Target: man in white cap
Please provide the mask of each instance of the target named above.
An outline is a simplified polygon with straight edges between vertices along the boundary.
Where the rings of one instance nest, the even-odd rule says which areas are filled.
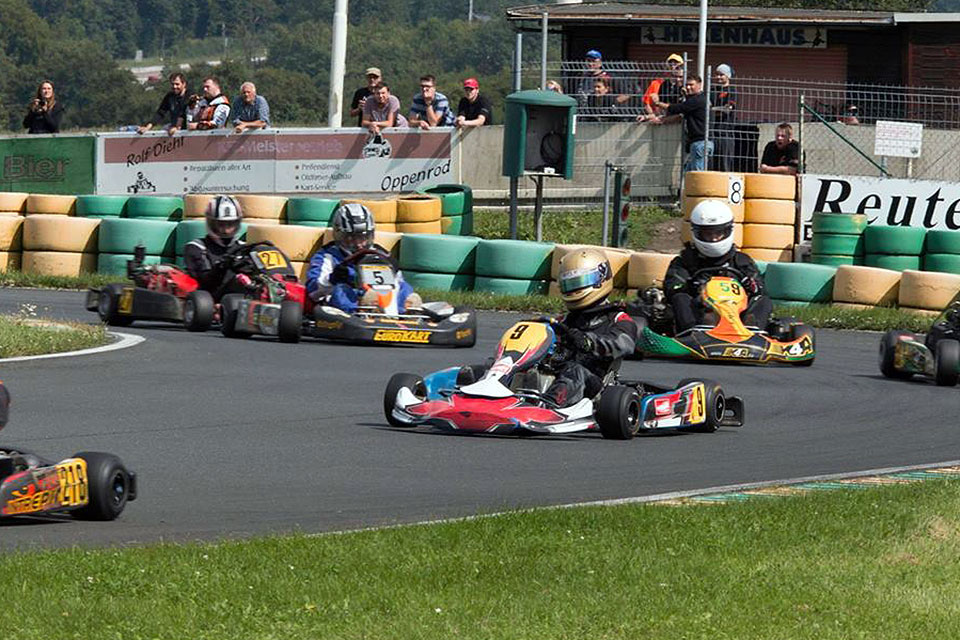
[[[363,113],[363,109],[366,99],[374,93],[374,88],[381,80],[382,75],[380,69],[376,67],[370,67],[365,70],[367,85],[356,90],[351,101],[350,115],[357,118],[357,126],[362,126]]]
[[[711,157],[710,170],[729,171],[734,170],[733,156],[735,155],[735,134],[733,130],[734,112],[737,102],[736,93],[730,82],[733,72],[732,67],[725,63],[717,66],[714,71],[715,75],[715,82],[711,87],[710,100],[712,116],[712,135],[715,145],[715,152]]]

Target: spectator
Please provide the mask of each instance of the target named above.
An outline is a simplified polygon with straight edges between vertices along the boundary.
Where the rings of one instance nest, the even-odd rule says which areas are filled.
[[[860,124],[858,116],[858,107],[854,104],[850,104],[845,107],[845,113],[837,120],[840,122],[847,125],[856,126]]]
[[[381,81],[382,74],[380,69],[376,67],[371,67],[366,69],[367,85],[356,90],[351,101],[350,115],[357,118],[357,126],[363,126],[363,110],[366,99],[374,94],[376,85]]]
[[[588,98],[587,105],[583,111],[585,115],[581,120],[588,121],[609,121],[620,115],[618,108],[617,97],[611,94],[609,81],[603,77],[597,77],[594,82],[594,89],[592,94]]]
[[[31,100],[27,113],[23,121],[23,125],[29,134],[58,133],[64,109],[63,105],[56,100],[53,84],[49,81],[43,81],[38,87],[35,98]]]
[[[454,124],[459,128],[476,127],[493,124],[492,109],[489,100],[480,94],[477,78],[471,78],[464,79],[463,88],[465,95],[458,104],[458,114]]]
[[[798,174],[799,158],[799,144],[792,137],[792,126],[785,122],[777,126],[774,141],[768,142],[763,151],[761,158],[759,172],[764,173],[794,175]]]
[[[733,169],[734,141],[733,122],[737,99],[735,89],[731,86],[732,68],[729,64],[720,64],[715,68],[716,82],[711,88],[710,104],[713,116],[712,125],[712,138],[714,142],[716,151],[711,160],[711,166],[712,170],[729,171]]]
[[[589,96],[593,94],[595,86],[594,83],[597,78],[603,78],[609,81],[611,76],[603,69],[602,62],[602,55],[598,50],[592,49],[585,54],[586,70],[582,76],[578,79],[575,88],[575,93],[580,107],[585,107],[588,101]]]
[[[410,126],[428,129],[434,126],[451,126],[454,122],[454,116],[446,96],[436,90],[435,76],[425,75],[420,78],[421,92],[414,96],[409,116]]]
[[[399,113],[400,103],[396,97],[391,95],[388,85],[380,81],[374,88],[374,94],[364,103],[362,126],[368,128],[372,134],[377,135],[381,129],[392,127],[409,127],[407,120]]]
[[[670,73],[664,77],[657,78],[649,83],[641,99],[645,113],[650,114],[663,114],[668,106],[680,102],[683,96],[684,58],[678,54],[674,53],[668,56],[666,60]]]
[[[554,80],[549,80],[546,84],[545,90],[550,91],[557,92],[555,93],[564,94],[563,90],[561,86],[558,82]]]
[[[188,118],[187,130],[204,130],[220,128],[226,126],[230,111],[229,99],[221,94],[220,82],[217,78],[210,76],[203,80],[203,96],[196,104],[196,112],[191,119],[189,110],[187,114]]]
[[[637,117],[637,122],[649,122],[653,124],[663,124],[682,120],[684,127],[684,141],[687,158],[683,171],[703,171],[706,166],[706,158],[713,150],[713,143],[705,141],[706,110],[708,103],[702,91],[702,80],[699,75],[691,74],[687,79],[685,87],[686,99],[682,102],[670,104],[666,110],[665,116],[646,114]]]
[[[181,72],[173,72],[169,77],[170,91],[166,93],[152,119],[147,123],[135,129],[139,135],[153,129],[154,127],[162,124],[169,135],[175,134],[180,128],[185,117],[186,104],[188,99],[186,78]]]
[[[268,102],[264,97],[257,94],[255,84],[249,81],[242,84],[240,90],[240,97],[235,102],[232,122],[235,133],[241,133],[250,129],[264,129],[270,126],[270,112]]]

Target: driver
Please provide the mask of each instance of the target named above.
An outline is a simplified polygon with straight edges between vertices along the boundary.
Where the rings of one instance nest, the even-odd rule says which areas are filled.
[[[928,332],[925,339],[925,344],[931,352],[936,353],[936,343],[944,339],[960,340],[960,294],[957,294],[946,307],[942,315],[942,319],[938,319],[931,327]]]
[[[230,256],[245,244],[239,237],[239,233],[243,216],[241,206],[232,196],[216,196],[208,203],[205,213],[207,235],[186,244],[184,250],[184,259],[187,273],[197,280],[200,289],[210,292],[216,301],[224,295],[232,292],[243,293],[252,282],[248,275],[232,273]]]
[[[383,255],[390,263],[395,272],[399,288],[399,306],[401,310],[420,307],[422,303],[421,298],[403,278],[401,272],[386,249],[374,243],[375,222],[372,214],[367,207],[359,203],[340,204],[330,221],[334,231],[334,241],[326,244],[311,258],[306,278],[307,293],[314,300],[353,314],[360,303],[376,305],[376,294],[372,291],[365,292],[357,283],[357,269],[353,263],[345,261],[359,251],[371,249]]]
[[[603,377],[617,365],[622,358],[634,352],[637,338],[637,326],[621,305],[608,302],[607,298],[613,288],[613,274],[609,262],[602,253],[590,248],[568,253],[561,258],[558,277],[561,296],[569,312],[556,320],[553,325],[562,339],[572,350],[572,354],[559,366],[555,381],[547,390],[545,395],[562,407],[573,405],[585,397],[593,398],[603,389]]]
[[[749,303],[742,315],[744,323],[751,326],[766,327],[772,310],[772,302],[764,293],[763,279],[756,264],[750,256],[736,249],[733,243],[733,230],[734,218],[731,209],[724,202],[717,200],[709,200],[698,203],[691,213],[692,240],[670,264],[664,278],[664,295],[672,307],[677,334],[689,329],[702,322],[705,310],[699,300],[699,289],[705,282],[696,276],[700,270],[724,267],[738,273],[740,281],[749,298]]]

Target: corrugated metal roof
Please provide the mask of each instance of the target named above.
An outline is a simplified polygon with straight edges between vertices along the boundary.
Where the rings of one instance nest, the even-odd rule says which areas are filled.
[[[601,1],[565,4],[543,4],[523,6],[508,9],[506,13],[508,20],[539,20],[546,11],[549,21],[555,23],[579,22],[584,23],[636,21],[667,22],[697,22],[699,18],[699,6],[656,5],[628,2]],[[708,10],[708,21],[715,22],[791,23],[834,25],[863,25],[890,26],[905,22],[960,22],[960,14],[954,13],[930,14],[914,14],[880,11],[809,10],[805,9],[733,7],[710,6]],[[943,16],[940,21],[933,16]]]

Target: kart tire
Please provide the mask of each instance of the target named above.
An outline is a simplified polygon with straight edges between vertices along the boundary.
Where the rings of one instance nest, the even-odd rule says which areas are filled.
[[[193,332],[203,332],[209,329],[214,319],[215,305],[212,295],[207,291],[198,289],[189,293],[185,299],[184,308],[184,325],[187,330]]]
[[[880,254],[920,256],[923,252],[926,229],[919,227],[908,227],[875,225],[866,227],[864,232],[865,244],[865,253],[870,254]]]
[[[77,197],[75,208],[76,216],[81,217],[95,218],[116,217],[122,217],[125,212],[128,196],[81,195]]]
[[[718,430],[724,414],[726,404],[724,391],[720,384],[710,379],[682,379],[677,385],[678,388],[690,383],[703,383],[705,396],[704,401],[704,408],[706,419],[704,423],[684,428],[684,431],[700,433],[712,433]]]
[[[799,339],[804,336],[809,336],[811,341],[814,352],[814,357],[804,360],[791,363],[797,366],[807,367],[812,365],[815,359],[816,340],[814,328],[804,324],[796,324],[791,328],[789,336],[790,342]]]
[[[126,214],[129,219],[153,219],[167,221],[178,221],[182,219],[184,204],[183,198],[178,196],[130,196],[126,204]]]
[[[955,255],[960,254],[960,233],[954,230],[928,230],[925,237],[925,245],[924,250],[925,254],[951,254]]]
[[[117,456],[108,453],[92,452],[79,452],[72,457],[85,459],[87,466],[88,488],[89,504],[73,512],[76,518],[87,520],[109,521],[117,518],[122,512],[130,496],[131,486],[130,474]]]
[[[247,338],[250,334],[246,332],[236,330],[236,325],[239,303],[243,298],[243,294],[226,294],[221,300],[221,313],[222,317],[221,328],[221,334],[228,338]]]
[[[385,390],[383,401],[384,414],[389,424],[394,427],[403,428],[412,426],[397,420],[393,417],[392,412],[396,402],[396,398],[401,388],[409,388],[418,398],[425,398],[426,394],[426,390],[423,378],[415,374],[403,373],[397,373],[391,377]]]
[[[935,383],[939,386],[955,386],[960,378],[960,341],[948,339],[942,339],[935,344]]]
[[[120,284],[109,284],[101,289],[98,298],[98,315],[102,321],[111,326],[127,326],[131,324],[133,320],[132,318],[119,314],[118,307],[119,298],[124,286]]]
[[[634,388],[621,385],[614,385],[604,389],[601,394],[596,413],[596,419],[602,435],[605,439],[627,440],[631,439],[636,435],[641,421],[639,396]]]
[[[857,236],[861,235],[867,226],[867,216],[864,214],[854,214],[819,212],[814,212],[812,219],[812,230],[815,238],[817,234],[831,234],[852,235]]]
[[[903,337],[914,337],[914,333],[903,330],[889,330],[882,337],[879,348],[879,363],[881,372],[885,377],[893,379],[909,379],[912,374],[908,372],[904,372],[895,368],[894,363],[895,344]]]
[[[280,342],[285,343],[298,343],[301,337],[303,309],[301,303],[291,300],[284,300],[280,305],[280,309],[278,325],[278,337]]]

